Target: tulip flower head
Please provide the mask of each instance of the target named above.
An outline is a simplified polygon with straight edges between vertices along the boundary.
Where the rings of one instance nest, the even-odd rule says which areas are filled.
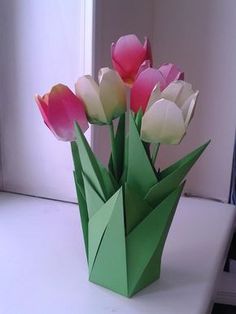
[[[39,108],[45,123],[48,127],[59,140],[66,141],[73,141],[76,139],[74,127],[74,122],[78,123],[83,131],[84,133],[88,128],[88,123],[85,112],[84,107],[83,101],[74,94],[66,85],[59,84],[52,87],[51,91],[43,96],[36,95],[35,98],[37,104]]]
[[[191,84],[190,84],[180,80],[171,83],[161,92],[158,87],[153,90],[145,113],[142,120],[141,133],[141,137],[144,141],[152,143],[173,144],[178,144],[182,139],[190,122],[193,115],[197,98],[199,91],[193,91]]]
[[[149,98],[154,88],[158,83],[161,91],[167,87],[173,80],[183,79],[184,75],[181,71],[176,65],[172,64],[163,64],[159,69],[153,68],[148,68],[143,71],[139,74],[132,87],[131,91],[130,106],[132,111],[136,113],[138,112],[140,108],[145,112]]]
[[[125,86],[117,72],[108,68],[102,68],[99,72],[98,78],[99,86],[95,81],[90,75],[86,75],[78,79],[76,86],[76,94],[84,100],[87,116],[90,122],[96,124],[110,124],[112,120],[119,116],[126,111],[126,99]]]
[[[112,43],[111,49],[112,61],[114,69],[118,72],[125,83],[132,85],[135,79],[141,65],[145,63],[148,65],[152,65],[152,57],[150,45],[148,40],[146,37],[145,40],[144,45],[142,45],[138,38],[134,34],[124,36],[120,37],[116,43]]]

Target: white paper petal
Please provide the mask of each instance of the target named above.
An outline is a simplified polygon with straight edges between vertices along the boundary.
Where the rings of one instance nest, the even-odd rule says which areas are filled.
[[[101,68],[98,72],[98,81],[99,85],[100,85],[103,75],[111,70],[109,67],[105,67]]]
[[[142,121],[141,133],[141,137],[144,141],[154,143],[172,144],[176,144],[180,142],[185,133],[185,127],[182,112],[175,103],[165,99],[161,99],[152,105],[149,110],[145,112]]]
[[[200,91],[197,91],[189,97],[185,102],[181,109],[182,111],[183,116],[185,123],[186,129],[193,116],[196,103],[199,92]]]
[[[194,92],[191,84],[184,81],[178,80],[179,81],[174,81],[169,84],[162,92],[162,98],[164,98],[174,102],[180,108],[182,107],[185,102]]]
[[[107,122],[103,107],[99,97],[99,89],[97,84],[94,80],[90,75],[86,75],[80,78],[79,78],[77,82],[75,87],[76,91],[76,94],[81,97],[85,104],[86,110],[86,112],[90,120],[96,120],[100,121],[104,123],[108,123]]]
[[[107,120],[108,121],[112,121],[111,120],[125,112],[126,108],[126,97],[125,86],[119,75],[118,75],[116,71],[109,69],[103,71],[101,76],[100,77],[99,95]]]
[[[154,88],[152,92],[148,101],[147,108],[146,106],[146,111],[157,101],[162,98],[161,95],[160,86],[159,82]]]

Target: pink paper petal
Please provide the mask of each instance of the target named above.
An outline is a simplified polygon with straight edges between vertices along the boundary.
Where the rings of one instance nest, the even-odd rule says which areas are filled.
[[[139,74],[131,90],[130,106],[132,111],[136,113],[141,107],[144,113],[145,112],[148,101],[152,91],[157,84],[159,83],[160,88],[162,91],[164,84],[165,86],[165,81],[163,77],[161,72],[159,70],[152,68],[148,68]]]

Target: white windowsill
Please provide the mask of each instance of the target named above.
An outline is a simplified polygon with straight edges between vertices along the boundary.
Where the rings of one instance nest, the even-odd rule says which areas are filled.
[[[235,207],[211,201],[191,198],[182,198],[179,205],[168,237],[163,256],[162,265],[161,279],[139,293],[131,299],[127,299],[87,281],[87,268],[82,239],[78,205],[6,193],[0,193],[0,308],[0,313],[9,314],[79,314],[100,314],[113,313],[132,314],[153,313],[176,314],[197,314],[206,313],[211,304],[214,293],[216,280],[219,272],[222,268],[228,245],[235,216]]]

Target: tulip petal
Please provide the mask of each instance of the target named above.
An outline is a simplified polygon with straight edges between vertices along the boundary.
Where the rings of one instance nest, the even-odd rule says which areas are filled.
[[[197,91],[189,97],[185,102],[183,106],[181,108],[183,116],[185,123],[186,129],[193,116],[197,99],[199,92],[200,91]]]
[[[75,96],[71,90],[67,86],[60,84],[54,86],[49,94],[48,103],[48,117],[51,126],[58,139],[66,141],[71,141],[75,140],[74,122],[77,121],[84,133],[88,127],[87,119],[85,114],[84,107],[82,100]]]
[[[146,52],[145,56],[145,60],[149,60],[150,64],[151,68],[152,66],[153,61],[151,47],[149,39],[146,37],[145,36],[144,48]]]
[[[138,70],[136,77],[137,78],[141,72],[142,72],[147,69],[151,67],[151,63],[150,60],[145,60],[141,65]]]
[[[162,92],[162,97],[166,99],[170,100],[177,104],[178,107],[181,108],[185,102],[194,92],[191,84],[184,81],[179,80],[177,81],[171,82]]]
[[[99,96],[99,88],[97,84],[94,80],[90,75],[86,75],[80,78],[79,78],[77,82],[75,87],[76,91],[76,94],[81,97],[85,104],[86,112],[90,122],[93,123],[93,119],[95,121],[100,121],[104,123],[107,123],[107,121],[105,113],[101,102]]]
[[[42,97],[38,95],[35,95],[35,100],[41,113],[41,114],[46,125],[50,128],[50,124],[48,118],[48,94],[46,94]]]
[[[120,77],[117,72],[108,68],[102,68],[99,72],[99,80],[100,84],[99,89],[99,94],[102,105],[108,122],[111,122],[112,120],[126,111],[126,100],[125,87]]]
[[[146,49],[142,45],[138,38],[134,34],[124,36],[120,37],[118,41],[112,45],[112,59],[114,68],[118,71],[121,76],[125,81],[129,80],[134,80],[135,77],[140,66],[145,59]],[[118,64],[118,69],[117,67]]]
[[[159,84],[157,84],[154,88],[148,101],[147,108],[146,106],[146,111],[150,109],[150,108],[154,103],[162,98]]]
[[[144,141],[154,143],[172,144],[176,144],[180,142],[185,133],[185,127],[183,118],[181,110],[176,106],[176,104],[168,100],[161,99],[151,106],[151,108],[147,111],[145,113],[143,117],[141,131],[141,137]]]
[[[161,72],[156,69],[152,68],[149,68],[140,73],[133,85],[132,90],[131,88],[130,102],[130,106],[133,112],[137,113],[139,109],[142,108],[143,112],[145,112],[149,98],[154,87],[159,83],[160,85],[161,91],[165,83],[165,81],[161,73]]]
[[[184,78],[184,73],[182,72],[181,71],[179,67],[178,67],[174,64],[168,63],[170,64],[163,64],[159,69],[159,70],[162,74],[165,79],[166,83],[166,87],[167,86],[173,81],[182,79],[181,80],[185,79]]]

